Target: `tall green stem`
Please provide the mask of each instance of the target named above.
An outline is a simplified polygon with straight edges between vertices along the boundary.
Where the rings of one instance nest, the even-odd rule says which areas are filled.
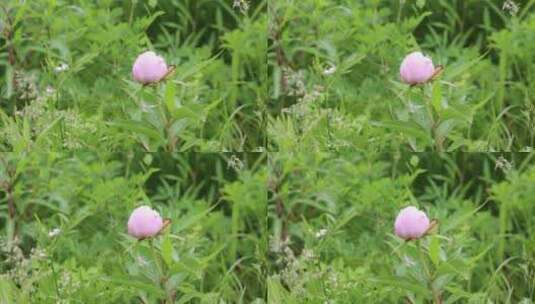
[[[161,280],[164,274],[163,271],[163,267],[161,266],[160,259],[157,253],[155,248],[154,241],[151,239],[149,242],[149,246],[151,250],[152,256],[153,254],[154,263],[155,263],[158,270],[159,276],[159,280]]]
[[[433,285],[434,279],[434,275],[430,270],[427,264],[425,255],[424,254],[424,249],[422,245],[422,240],[418,240],[418,254],[426,275],[426,280],[429,288],[430,288],[433,295],[434,302],[437,304],[441,304],[442,300],[440,294],[437,290],[434,289]]]

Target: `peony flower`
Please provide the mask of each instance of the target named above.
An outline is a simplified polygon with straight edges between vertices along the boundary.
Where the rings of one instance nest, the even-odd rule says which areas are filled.
[[[433,76],[435,72],[435,68],[432,61],[429,57],[424,56],[421,52],[413,52],[405,57],[401,64],[400,69],[400,74],[402,81],[408,84],[413,85],[425,83],[429,81]]]
[[[151,237],[159,233],[162,229],[164,225],[163,221],[159,213],[148,206],[140,206],[133,211],[128,221],[128,233],[134,237],[140,239]]]
[[[154,83],[158,82],[164,78],[168,72],[168,67],[164,59],[151,51],[147,51],[138,56],[134,63],[132,70],[132,74],[134,79],[138,82],[143,84],[147,84]]]
[[[401,210],[398,215],[395,221],[395,234],[399,237],[406,240],[417,239],[425,235],[430,226],[430,222],[427,216],[424,212],[419,210],[415,206],[410,206]]]

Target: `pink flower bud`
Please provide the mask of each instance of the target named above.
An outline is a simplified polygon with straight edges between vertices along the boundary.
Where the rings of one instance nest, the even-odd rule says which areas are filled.
[[[410,206],[401,210],[397,217],[395,221],[395,234],[399,237],[406,240],[417,239],[421,237],[426,233],[430,226],[430,222],[427,216],[424,212],[419,210],[415,206]]]
[[[430,80],[433,76],[435,72],[435,68],[431,59],[425,56],[420,52],[413,52],[405,57],[400,67],[400,75],[403,82],[413,85],[425,83]]]
[[[151,51],[147,51],[138,56],[134,63],[132,70],[132,74],[134,79],[138,82],[144,84],[148,84],[157,82],[164,78],[168,71],[168,67],[163,58],[157,55]]]
[[[140,239],[151,237],[159,233],[163,227],[163,221],[159,213],[148,206],[140,206],[133,211],[128,221],[128,233],[134,237]]]

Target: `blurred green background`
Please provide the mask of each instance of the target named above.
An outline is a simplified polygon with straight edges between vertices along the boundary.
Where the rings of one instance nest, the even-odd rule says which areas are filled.
[[[29,145],[28,140],[45,149],[57,146],[72,148],[103,148],[116,151],[127,150],[140,145],[151,152],[159,150],[171,151],[178,150],[219,151],[225,150],[246,151],[260,150],[265,144],[264,120],[262,112],[265,107],[266,87],[266,3],[262,1],[247,1],[248,6],[234,7],[232,1],[221,0],[215,1],[69,1],[61,0],[13,1],[1,3],[2,35],[0,39],[0,103],[1,149],[5,151]],[[132,83],[131,68],[136,56],[148,49],[154,50],[165,58],[168,64],[176,65],[176,72],[167,82],[152,90],[145,88],[145,95],[140,94],[140,87]],[[160,122],[157,113],[151,113],[151,107],[144,107],[143,101],[162,103],[164,98],[167,104],[169,121],[165,123]],[[31,126],[29,135],[19,134],[25,122]],[[137,124],[135,132],[130,124],[125,128],[125,121]],[[158,138],[147,144],[146,137]]]

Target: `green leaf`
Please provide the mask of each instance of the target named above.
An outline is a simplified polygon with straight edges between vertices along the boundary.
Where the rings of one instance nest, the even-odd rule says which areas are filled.
[[[433,83],[432,94],[432,105],[436,112],[440,114],[442,111],[442,89],[441,84],[437,81]]]
[[[164,137],[157,131],[151,128],[144,126],[139,122],[127,121],[123,120],[123,121],[110,122],[109,125],[114,126],[127,130],[132,131],[143,134],[150,138],[159,142],[161,142],[165,141]]]
[[[416,3],[417,7],[420,9],[421,9],[425,6],[426,2],[426,0],[417,0]]]
[[[437,236],[433,235],[431,238],[431,241],[429,245],[429,256],[431,260],[435,266],[438,266],[440,262],[439,258],[440,252],[440,240]]]
[[[103,280],[124,287],[129,287],[133,288],[133,290],[137,291],[141,290],[160,298],[167,296],[165,290],[161,288],[154,284],[145,283],[138,280],[134,277],[130,276],[123,276],[115,275],[117,276],[103,278]]]
[[[404,291],[410,291],[427,298],[431,297],[430,296],[430,290],[424,286],[419,283],[414,283],[407,279],[395,276],[383,276],[376,279],[372,278],[371,281],[375,281],[388,287],[396,287]]]
[[[387,121],[385,122],[381,122],[377,125],[383,126],[393,131],[398,132],[407,136],[411,136],[424,141],[427,144],[432,144],[433,140],[428,132],[419,125],[413,122],[393,121]]]
[[[165,96],[165,101],[168,111],[172,113],[176,110],[177,106],[175,99],[176,93],[176,84],[170,81],[168,81],[166,85]]]
[[[457,121],[454,119],[448,119],[446,120],[441,122],[437,128],[435,132],[436,134],[439,138],[443,138],[447,137],[452,130],[457,126]]]
[[[171,267],[173,264],[173,252],[174,250],[170,237],[166,236],[162,243],[161,248],[161,252],[163,260],[164,260],[168,267]]]

